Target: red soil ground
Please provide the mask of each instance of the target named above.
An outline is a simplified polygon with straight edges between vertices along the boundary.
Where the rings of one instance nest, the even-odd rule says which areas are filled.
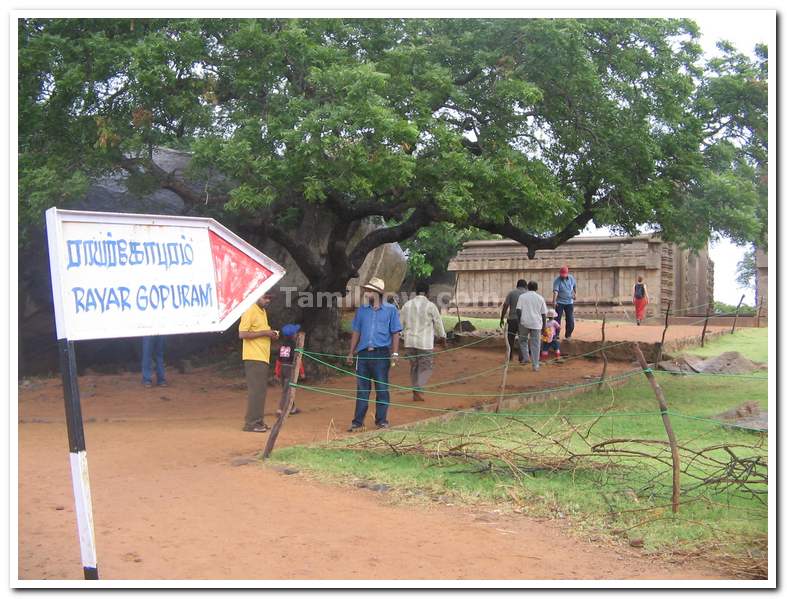
[[[142,388],[137,374],[83,376],[80,380],[101,578],[116,579],[671,579],[719,578],[724,576],[706,564],[670,564],[642,555],[641,550],[578,539],[564,521],[549,521],[493,511],[495,506],[461,506],[396,500],[396,495],[321,483],[303,474],[288,476],[256,462],[233,466],[263,448],[267,435],[240,432],[246,399],[242,377],[211,367],[185,374],[169,373],[170,388]],[[69,471],[61,385],[55,378],[25,382],[19,393],[18,575],[20,579],[78,579],[82,576]],[[278,445],[320,441],[344,431],[352,416],[352,401],[299,390],[296,402],[304,412],[287,420]],[[580,382],[599,373],[600,363],[578,359],[563,365],[546,364],[539,373],[513,365],[508,375],[509,389],[516,391]],[[496,366],[501,358],[492,351],[468,349],[440,356],[432,382],[449,380]],[[499,372],[442,388],[445,392],[496,393]],[[389,415],[393,426],[426,417],[431,413],[393,406]],[[476,398],[430,396],[427,407],[470,407]],[[270,387],[266,418],[270,424],[280,388]],[[393,369],[392,382],[408,385],[405,363]],[[339,378],[326,385],[336,389],[352,387],[352,379]],[[629,363],[611,363],[610,375],[632,368]],[[406,393],[394,393],[392,401],[410,402]]]

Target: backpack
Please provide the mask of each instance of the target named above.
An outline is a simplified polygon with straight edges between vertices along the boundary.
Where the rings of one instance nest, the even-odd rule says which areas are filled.
[[[645,296],[645,291],[644,284],[641,284],[637,283],[636,285],[635,283],[634,293],[634,297],[637,299],[641,299]]]

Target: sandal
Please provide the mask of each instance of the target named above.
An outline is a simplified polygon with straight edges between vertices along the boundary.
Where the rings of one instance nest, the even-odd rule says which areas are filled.
[[[243,431],[246,432],[254,432],[263,433],[269,431],[269,427],[266,424],[262,423],[264,424],[259,424],[249,428],[244,427]]]

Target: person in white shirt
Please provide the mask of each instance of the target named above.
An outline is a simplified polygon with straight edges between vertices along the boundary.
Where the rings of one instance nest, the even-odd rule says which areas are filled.
[[[534,280],[528,283],[528,290],[519,297],[516,309],[519,320],[519,333],[520,345],[523,358],[519,364],[532,363],[533,370],[538,371],[539,365],[541,334],[546,325],[546,318],[547,310],[546,303],[543,297],[537,293],[538,285]]]
[[[419,282],[416,286],[416,296],[405,303],[401,310],[400,319],[403,329],[403,336],[405,352],[410,362],[410,372],[414,401],[425,401],[421,392],[431,376],[433,369],[433,361],[434,337],[440,338],[445,347],[447,343],[445,330],[437,306],[427,298],[428,284]]]

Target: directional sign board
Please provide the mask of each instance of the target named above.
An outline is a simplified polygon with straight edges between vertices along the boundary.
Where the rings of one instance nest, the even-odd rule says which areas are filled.
[[[223,331],[239,318],[261,295],[284,276],[282,267],[214,220],[207,218],[72,211],[51,208],[46,213],[51,273],[58,339],[76,340]]]

